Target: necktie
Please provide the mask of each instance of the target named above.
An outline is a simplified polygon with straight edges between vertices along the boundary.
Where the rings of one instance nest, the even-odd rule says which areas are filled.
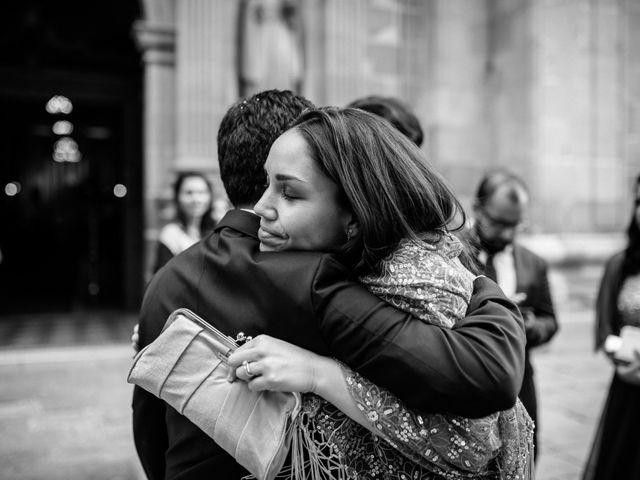
[[[485,276],[493,280],[493,281],[497,283],[497,276],[495,266],[493,260],[495,255],[491,254],[487,256],[487,260],[485,266],[485,273],[484,271]]]

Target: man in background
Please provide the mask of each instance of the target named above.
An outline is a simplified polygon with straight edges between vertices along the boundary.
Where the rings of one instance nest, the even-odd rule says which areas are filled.
[[[398,130],[402,133],[419,147],[422,145],[424,136],[422,128],[418,119],[412,111],[400,100],[394,97],[375,95],[359,98],[348,104],[347,107],[360,109],[381,117],[388,121]]]
[[[538,430],[537,399],[534,378],[534,371],[530,357],[530,350],[549,342],[558,330],[558,326],[549,287],[546,261],[517,242],[517,233],[523,224],[529,201],[529,194],[525,183],[517,176],[505,170],[497,170],[487,174],[479,184],[474,204],[475,222],[471,231],[471,244],[476,247],[477,260],[485,275],[497,282],[507,296],[518,305],[524,318],[527,343],[526,347],[524,380],[519,396],[529,414],[536,424],[534,440],[536,456],[538,451]]]

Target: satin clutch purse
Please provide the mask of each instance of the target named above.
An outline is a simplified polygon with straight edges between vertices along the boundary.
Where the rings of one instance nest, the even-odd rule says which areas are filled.
[[[135,357],[128,376],[128,382],[135,384],[163,400],[191,421],[258,479],[272,480],[282,468],[291,444],[291,424],[301,409],[301,398],[298,393],[276,392],[252,392],[244,381],[238,380],[231,383],[227,380],[229,369],[227,358],[238,346],[235,340],[219,331],[188,309],[178,309],[170,315],[161,333],[156,340],[141,350]]]

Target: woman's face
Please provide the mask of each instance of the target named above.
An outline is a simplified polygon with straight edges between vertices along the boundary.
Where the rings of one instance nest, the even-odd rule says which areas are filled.
[[[211,204],[211,195],[206,182],[203,178],[196,176],[192,176],[184,179],[178,193],[178,207],[188,218],[199,218],[203,216]]]
[[[323,174],[309,154],[307,144],[301,134],[294,129],[286,132],[277,139],[272,146],[265,164],[268,181],[268,187],[255,207],[255,211],[261,218],[259,233],[260,251],[304,250],[337,251],[346,240],[346,233],[352,214],[339,200],[339,187]]]

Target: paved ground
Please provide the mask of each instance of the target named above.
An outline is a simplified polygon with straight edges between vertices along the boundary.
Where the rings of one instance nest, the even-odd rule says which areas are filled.
[[[89,324],[76,339],[72,327],[76,319],[55,319],[50,333],[57,343],[36,346],[41,318],[34,320],[34,324],[25,319],[12,329],[14,346],[0,347],[0,472],[0,480],[137,480],[143,478],[134,452],[130,424],[130,402],[131,390],[125,379],[131,359],[131,350],[126,341],[125,326],[128,332],[134,318],[105,324],[102,315],[100,320],[84,321]],[[121,331],[117,340],[113,336],[116,331]]]
[[[133,447],[130,425],[130,387],[125,380],[131,357],[128,341],[129,331],[136,318],[108,312],[88,317],[84,314],[14,318],[10,321],[0,321],[0,459],[0,479],[16,480],[87,480],[138,480],[142,478]],[[593,316],[586,307],[592,300],[593,280],[584,283],[582,290],[586,300],[577,295],[566,296],[559,313],[562,329],[552,343],[536,352],[534,360],[537,369],[541,414],[541,449],[537,480],[578,480],[584,463],[611,374],[606,359],[591,352]],[[561,291],[564,280],[555,278],[554,282]]]
[[[602,355],[593,353],[592,344],[592,334],[593,316],[591,312],[560,312],[563,321],[561,330],[551,345],[537,352],[534,358],[539,395],[541,447],[537,476],[537,480],[577,480],[581,478],[582,469],[590,448],[594,432],[608,388],[612,373],[609,363]]]

